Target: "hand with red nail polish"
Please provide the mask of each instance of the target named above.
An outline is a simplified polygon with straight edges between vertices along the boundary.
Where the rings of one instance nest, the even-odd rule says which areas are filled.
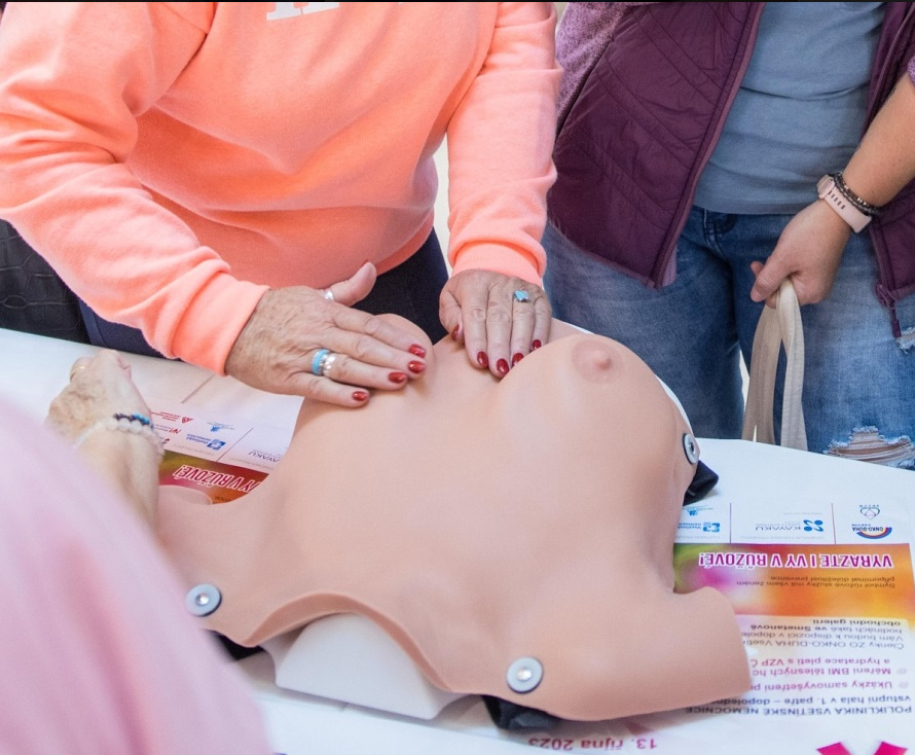
[[[535,283],[520,278],[489,271],[476,269],[458,271],[449,280],[443,290],[440,301],[440,309],[443,324],[450,330],[453,340],[462,339],[468,356],[474,366],[487,369],[495,376],[501,378],[528,353],[539,345],[548,341],[552,319],[550,305],[541,287]]]
[[[267,290],[232,348],[225,366],[227,373],[251,385],[271,392],[297,394],[311,399],[355,408],[366,404],[371,390],[402,390],[411,380],[420,379],[426,368],[425,358],[432,345],[424,334],[405,320],[383,316],[375,316],[353,309],[352,305],[365,297],[373,287],[376,276],[375,268],[367,263],[348,279],[321,290],[301,286]]]

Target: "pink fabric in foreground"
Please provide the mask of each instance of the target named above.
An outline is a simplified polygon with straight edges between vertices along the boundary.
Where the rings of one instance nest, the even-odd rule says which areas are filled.
[[[75,451],[0,400],[0,695],[0,753],[91,755],[270,753],[257,709],[244,684],[183,608],[183,595],[157,547],[128,506],[82,464]]]

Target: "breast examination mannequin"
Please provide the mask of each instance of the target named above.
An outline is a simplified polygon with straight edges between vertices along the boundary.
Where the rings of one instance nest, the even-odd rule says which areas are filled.
[[[645,364],[619,343],[554,322],[552,342],[527,356],[501,381],[468,365],[462,347],[447,338],[433,346],[417,331],[430,356],[425,376],[399,393],[377,392],[366,409],[353,410],[304,401],[289,450],[271,475],[252,493],[231,503],[204,506],[178,496],[161,498],[158,534],[190,585],[207,584],[218,588],[220,604],[205,620],[206,626],[244,645],[257,645],[331,614],[360,614],[382,628],[435,687],[456,694],[483,694],[570,720],[601,720],[694,705],[741,694],[749,689],[748,663],[733,612],[723,596],[708,588],[684,595],[674,593],[673,544],[685,492],[696,471],[697,447],[681,411]]]

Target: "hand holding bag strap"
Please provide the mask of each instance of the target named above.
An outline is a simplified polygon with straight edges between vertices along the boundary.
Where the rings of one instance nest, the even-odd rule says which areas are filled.
[[[773,418],[775,381],[780,348],[784,344],[787,360],[782,412],[781,446],[807,451],[806,432],[802,404],[802,393],[804,369],[804,341],[799,304],[790,278],[782,282],[777,296],[775,309],[764,307],[756,331],[752,349],[750,379],[742,439],[775,444]]]

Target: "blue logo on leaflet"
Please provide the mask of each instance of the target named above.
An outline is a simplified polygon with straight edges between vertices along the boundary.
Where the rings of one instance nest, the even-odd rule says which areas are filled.
[[[823,521],[819,519],[813,520],[807,519],[803,519],[803,530],[806,532],[820,532],[824,532]]]
[[[678,525],[678,530],[699,530],[706,533],[719,533],[721,530],[721,526],[719,522],[681,522]]]
[[[215,450],[219,450],[225,445],[225,441],[217,439],[213,439],[206,444],[207,448]]]

